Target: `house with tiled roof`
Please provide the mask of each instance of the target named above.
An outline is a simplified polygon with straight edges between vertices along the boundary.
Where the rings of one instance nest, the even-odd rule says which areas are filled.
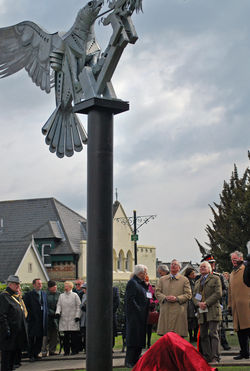
[[[80,241],[86,240],[86,219],[58,201],[53,198],[40,198],[38,199],[4,201],[0,202],[0,242],[2,246],[6,242],[15,244],[16,241],[29,240],[33,237],[38,251],[39,251],[42,261],[51,279],[75,279],[78,275],[78,265],[80,250]]]
[[[33,241],[35,247],[39,253],[40,259],[47,272],[50,279],[59,280],[73,280],[79,277],[86,279],[87,247],[87,222],[85,218],[60,202],[54,198],[40,198],[36,199],[5,201],[0,202],[0,249],[10,245],[13,251],[22,252],[19,248],[26,241]],[[120,223],[117,219],[124,218],[125,222],[127,218],[123,208],[119,201],[115,201],[113,205],[113,216],[114,220],[113,229],[113,276],[114,280],[128,280],[134,267],[134,246],[131,240],[132,229],[129,223]],[[151,246],[142,246],[138,245],[137,254],[138,263],[144,264],[149,267],[150,276],[154,279],[156,262],[155,253],[155,247]],[[2,259],[7,262],[9,258],[7,250],[7,255]]]

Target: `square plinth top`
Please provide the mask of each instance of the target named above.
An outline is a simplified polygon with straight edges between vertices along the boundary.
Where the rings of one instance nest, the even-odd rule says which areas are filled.
[[[90,111],[95,110],[103,110],[108,111],[114,114],[118,114],[129,110],[129,102],[124,101],[117,99],[111,99],[94,97],[83,101],[82,101],[78,103],[73,107],[73,111],[76,113],[88,114]]]

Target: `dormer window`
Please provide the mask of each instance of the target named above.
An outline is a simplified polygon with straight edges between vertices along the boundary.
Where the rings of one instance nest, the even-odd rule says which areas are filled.
[[[42,247],[41,251],[42,259],[43,262],[45,267],[50,267],[51,265],[51,258],[50,254],[51,250],[51,245],[49,244],[43,244]]]
[[[0,217],[0,233],[4,232],[3,231],[4,224],[4,220],[3,217]]]

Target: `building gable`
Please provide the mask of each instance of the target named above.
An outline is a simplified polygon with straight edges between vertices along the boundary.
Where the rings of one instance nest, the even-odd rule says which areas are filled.
[[[49,279],[48,275],[33,241],[27,240],[21,240],[17,241],[0,241],[0,281],[4,282],[10,274],[19,275],[20,280],[25,283],[30,283],[34,278],[34,273],[40,274],[40,278],[44,281],[46,281]],[[34,271],[28,276],[25,274],[32,270]]]

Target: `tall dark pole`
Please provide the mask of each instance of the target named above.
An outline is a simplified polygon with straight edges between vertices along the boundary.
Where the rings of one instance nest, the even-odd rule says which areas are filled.
[[[87,312],[87,358],[86,365],[88,371],[112,371],[112,319],[113,293],[112,289],[113,269],[112,265],[113,261],[113,217],[112,213],[113,195],[113,115],[128,110],[129,107],[127,102],[96,98],[92,98],[75,105],[75,112],[88,114],[88,157],[87,164],[88,168],[87,191],[87,229],[88,233],[87,242],[87,281],[88,289]]]
[[[137,222],[136,215],[136,210],[133,211],[133,215],[134,221],[133,220],[134,230],[134,264],[137,265],[137,240],[136,238],[137,236],[136,231],[137,233],[137,229],[136,220]]]

